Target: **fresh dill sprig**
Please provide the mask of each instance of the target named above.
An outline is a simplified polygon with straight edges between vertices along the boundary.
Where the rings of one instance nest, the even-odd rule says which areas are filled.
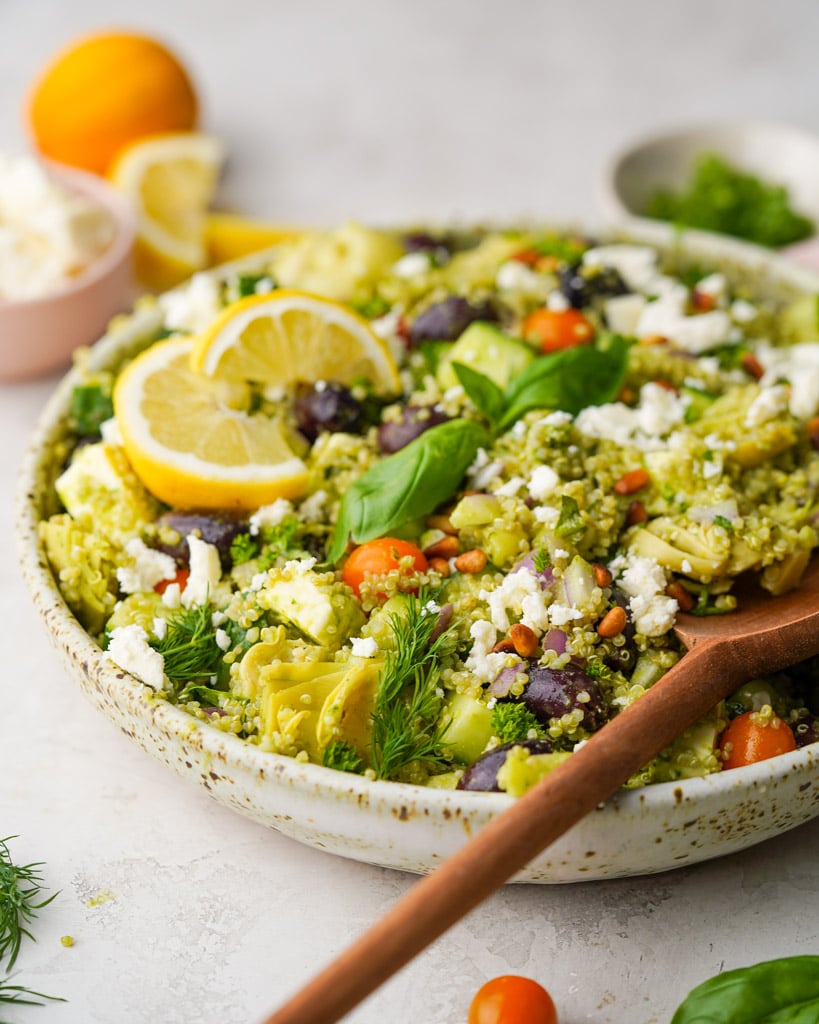
[[[12,985],[0,978],[0,1005],[23,1005],[42,1006],[46,1005],[42,1000],[66,1002],[65,998],[52,996],[18,985]],[[0,1021],[0,1024],[10,1024],[10,1022]]]
[[[8,836],[0,841],[0,958],[9,957],[5,970],[10,971],[16,962],[23,936],[34,939],[27,926],[37,916],[37,912],[49,904],[57,896],[56,892],[47,898],[37,901],[43,891],[41,871],[42,861],[23,865],[14,865],[7,843],[17,836]]]
[[[438,631],[438,610],[430,605],[429,595],[423,592],[417,597],[409,595],[406,613],[390,616],[390,623],[394,636],[394,648],[388,652],[380,675],[373,716],[372,749],[373,766],[377,776],[383,779],[394,779],[400,771],[412,762],[419,762],[428,768],[445,768],[448,764],[444,744],[445,727],[438,724],[444,698],[439,687],[441,657],[451,649],[451,640],[446,629]]]
[[[212,611],[206,603],[181,610],[167,620],[167,632],[161,640],[152,640],[150,645],[164,657],[164,674],[173,683],[192,681],[211,677],[217,674],[224,655],[223,651],[216,642],[216,630],[212,623]]]

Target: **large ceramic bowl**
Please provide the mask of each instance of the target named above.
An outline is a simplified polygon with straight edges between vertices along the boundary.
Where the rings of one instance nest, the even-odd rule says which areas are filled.
[[[308,844],[346,857],[414,872],[431,871],[512,801],[503,794],[444,791],[366,779],[268,753],[192,719],[183,711],[154,697],[151,690],[112,664],[74,618],[61,597],[38,539],[38,520],[53,509],[54,442],[62,433],[75,374],[68,374],[43,414],[22,468],[17,508],[18,547],[24,575],[39,613],[68,670],[94,705],[141,747],[239,813]],[[737,851],[796,826],[819,814],[819,744],[755,765],[707,777],[622,792],[598,808],[528,866],[518,880],[551,883],[653,873]],[[621,232],[602,232],[604,236],[648,241],[666,248],[680,245],[695,262],[722,266],[760,290],[790,296],[805,290],[819,291],[819,278],[753,248],[691,232],[681,240],[658,224]],[[91,366],[115,368],[159,324],[158,312],[144,307],[94,347]]]

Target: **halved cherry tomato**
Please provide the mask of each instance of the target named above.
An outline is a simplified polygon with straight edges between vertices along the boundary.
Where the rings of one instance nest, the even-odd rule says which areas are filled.
[[[484,984],[477,992],[470,1006],[468,1024],[557,1024],[557,1014],[555,1006],[547,991],[535,981],[521,976],[507,975],[495,978]]]
[[[354,549],[350,555],[342,571],[342,579],[361,597],[360,588],[366,574],[377,575],[385,575],[400,567],[399,563],[402,558],[411,557],[413,568],[421,573],[428,569],[428,561],[420,549],[409,541],[388,537],[367,542]]]
[[[529,341],[538,342],[543,353],[549,353],[591,342],[595,334],[595,327],[581,312],[572,308],[560,311],[542,308],[530,313],[523,322],[523,337]]]
[[[796,749],[796,742],[791,728],[780,718],[774,714],[768,718],[759,712],[751,711],[740,715],[732,720],[722,734],[720,740],[720,749],[724,755],[723,768],[730,769],[752,764]]]
[[[181,592],[185,589],[190,573],[189,569],[180,568],[177,572],[174,578],[159,581],[153,588],[156,593],[162,595],[171,583],[178,583]]]

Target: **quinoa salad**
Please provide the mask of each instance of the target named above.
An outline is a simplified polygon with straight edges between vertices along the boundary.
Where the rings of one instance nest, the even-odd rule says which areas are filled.
[[[662,677],[684,653],[673,631],[677,614],[731,615],[737,578],[752,575],[773,597],[798,586],[819,538],[819,312],[816,295],[777,300],[759,295],[731,269],[692,265],[674,250],[544,230],[379,231],[352,224],[287,240],[248,269],[203,273],[165,297],[144,300],[154,317],[132,366],[163,345],[201,339],[217,324],[257,315],[291,294],[347,326],[382,363],[380,379],[354,374],[341,357],[336,374],[317,377],[312,361],[280,379],[209,379],[202,386],[253,429],[275,427],[295,468],[275,497],[203,503],[204,490],[158,492],[134,449],[121,382],[133,375],[126,360],[115,372],[79,368],[64,437],[54,453],[53,513],[39,524],[42,543],[67,605],[114,665],[198,720],[266,751],[374,778],[440,787],[521,794]],[[819,740],[819,661],[745,684],[632,778],[630,786],[705,776],[775,755]],[[180,396],[173,419],[194,416]]]

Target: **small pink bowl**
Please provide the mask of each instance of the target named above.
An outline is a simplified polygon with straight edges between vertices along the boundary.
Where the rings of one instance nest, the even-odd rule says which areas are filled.
[[[62,290],[40,298],[21,301],[0,302],[0,381],[13,381],[32,377],[67,365],[74,350],[80,346],[90,344],[102,336],[111,318],[130,307],[135,296],[132,261],[135,227],[134,217],[126,201],[103,181],[87,173],[49,164],[49,173],[66,187],[95,201],[105,207],[114,219],[116,230],[114,240],[104,253]]]

